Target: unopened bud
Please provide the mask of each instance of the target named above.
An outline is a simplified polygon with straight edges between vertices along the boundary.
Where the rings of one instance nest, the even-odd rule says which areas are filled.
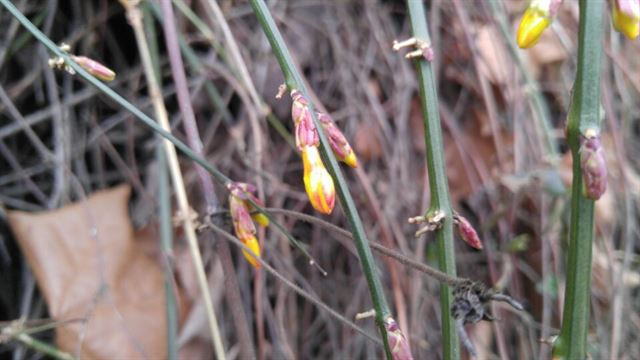
[[[404,335],[399,327],[397,323],[392,317],[389,317],[384,320],[384,324],[387,335],[387,340],[391,353],[393,360],[412,360],[413,358],[409,345]]]
[[[302,149],[302,155],[304,171],[303,178],[307,194],[313,207],[318,211],[325,214],[330,214],[334,208],[335,202],[335,190],[333,180],[331,176],[326,169],[323,163],[318,150],[317,146],[307,146]]]
[[[636,39],[640,33],[640,0],[611,0],[611,11],[612,21],[614,28],[632,40]]]
[[[482,243],[476,231],[469,221],[461,215],[454,213],[454,221],[457,227],[460,236],[467,244],[476,249],[482,249],[483,247]]]
[[[255,187],[250,184],[237,182],[233,182],[227,186],[230,192],[229,201],[230,212],[233,223],[235,233],[239,240],[251,250],[251,254],[243,249],[242,253],[249,263],[256,268],[260,268],[260,263],[255,260],[255,257],[260,257],[261,253],[259,243],[255,237],[256,229],[252,220],[257,218],[250,215],[251,210],[254,209],[253,205],[247,200],[250,199],[258,205],[262,207],[262,202],[254,195]],[[264,226],[268,225],[268,218],[266,224],[261,223],[260,220],[255,220]]]
[[[267,216],[257,211],[257,210],[251,203],[246,200],[250,200],[254,202],[257,206],[263,207],[264,203],[255,195],[257,190],[255,186],[251,184],[239,182],[231,182],[227,187],[231,194],[245,201],[245,204],[253,214],[252,213],[251,218],[263,227],[269,226],[269,220]]]
[[[316,146],[319,144],[319,140],[315,125],[313,121],[309,107],[308,102],[299,90],[291,90],[291,97],[293,101],[292,106],[292,118],[294,122],[296,146],[300,152],[305,146]]]
[[[562,2],[562,0],[532,0],[523,15],[517,33],[517,43],[519,47],[525,49],[534,46],[540,38],[543,32],[551,23],[556,15],[558,9]]]
[[[108,82],[114,80],[116,76],[115,72],[102,64],[94,60],[84,56],[73,56],[72,54],[71,58],[90,74],[104,81]]]
[[[583,186],[585,196],[590,199],[597,200],[603,195],[606,190],[608,181],[606,161],[598,132],[596,129],[591,128],[584,131],[580,139],[581,145],[579,152],[580,154],[580,163],[582,172]]]
[[[261,257],[261,251],[259,243],[255,236],[254,236],[243,242],[251,250],[249,251],[242,249],[242,253],[245,258],[254,268],[259,269],[262,265],[255,259]]]
[[[353,150],[343,133],[336,125],[332,118],[328,115],[323,113],[318,113],[318,118],[328,138],[331,148],[338,160],[343,162],[353,168],[357,167],[357,159]]]

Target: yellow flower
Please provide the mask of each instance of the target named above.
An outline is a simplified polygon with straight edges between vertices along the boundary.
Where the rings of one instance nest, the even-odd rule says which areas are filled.
[[[263,227],[267,227],[269,224],[269,219],[264,214],[260,213],[256,213],[252,215],[251,218],[261,226]]]
[[[358,166],[357,159],[355,154],[352,149],[344,158],[340,159],[342,161],[352,168],[356,168]]]
[[[260,268],[260,263],[256,261],[255,257],[260,257],[261,253],[259,243],[255,237],[256,229],[252,219],[256,221],[263,226],[267,226],[269,221],[267,217],[260,213],[252,215],[250,214],[254,207],[247,199],[251,198],[257,205],[262,206],[261,201],[254,195],[255,189],[252,185],[244,183],[235,182],[228,185],[230,191],[229,202],[230,212],[233,223],[235,233],[239,240],[245,245],[251,249],[251,254],[243,249],[242,252],[244,256],[251,265],[257,269]]]
[[[251,237],[247,239],[244,243],[251,251],[251,253],[243,249],[242,252],[247,261],[251,264],[254,268],[259,269],[262,265],[255,259],[261,257],[261,250],[258,242],[255,236],[251,236]]]
[[[318,211],[325,214],[330,214],[334,208],[335,202],[335,190],[333,180],[323,164],[317,146],[306,146],[302,148],[302,153],[304,172],[303,178],[307,194],[313,207]]]
[[[531,0],[531,1],[521,20],[517,34],[517,39],[518,46],[524,49],[529,48],[535,45],[543,32],[551,23],[555,17],[563,0]]]
[[[632,40],[636,39],[640,33],[640,2],[637,0],[612,0],[612,22],[615,29],[623,34],[628,38]]]
[[[551,22],[550,17],[542,10],[538,8],[529,6],[523,15],[517,33],[517,43],[520,48],[526,49],[531,47],[536,44],[544,30],[548,27]]]

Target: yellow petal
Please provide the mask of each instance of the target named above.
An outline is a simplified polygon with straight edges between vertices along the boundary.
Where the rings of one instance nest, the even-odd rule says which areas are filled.
[[[303,148],[302,154],[304,169],[304,176],[303,178],[307,194],[313,207],[318,211],[325,214],[330,214],[335,204],[335,190],[333,180],[324,165],[320,157],[317,147],[313,146],[308,146]]]
[[[255,213],[257,214],[252,215],[252,219],[257,222],[260,226],[265,227],[267,227],[269,224],[269,220],[264,214],[260,213]]]
[[[244,243],[251,251],[251,253],[243,249],[242,252],[247,261],[255,268],[258,269],[262,266],[256,259],[256,257],[260,257],[261,251],[258,241],[255,237],[248,238]]]
[[[341,160],[349,166],[353,168],[357,168],[358,164],[356,156],[354,152],[352,151],[350,151],[347,156],[343,159]]]
[[[628,38],[632,40],[636,39],[640,33],[640,18],[631,16],[628,15],[613,7],[612,16],[612,21],[614,28],[618,31],[622,33]]]
[[[528,8],[523,15],[517,33],[517,43],[519,47],[524,49],[529,48],[536,44],[544,30],[548,27],[551,22],[550,18],[544,15],[544,13],[538,9],[532,8]]]

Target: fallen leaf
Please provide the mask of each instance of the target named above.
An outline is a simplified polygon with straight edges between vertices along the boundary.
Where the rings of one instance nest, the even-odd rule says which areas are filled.
[[[166,329],[163,273],[160,266],[145,254],[134,240],[134,234],[128,213],[129,186],[120,186],[113,189],[98,192],[83,201],[69,205],[57,210],[33,214],[15,211],[8,212],[9,223],[46,300],[51,316],[57,320],[77,318],[86,318],[86,322],[69,324],[56,329],[56,343],[61,350],[86,359],[121,359],[144,358],[160,359],[166,357]]]

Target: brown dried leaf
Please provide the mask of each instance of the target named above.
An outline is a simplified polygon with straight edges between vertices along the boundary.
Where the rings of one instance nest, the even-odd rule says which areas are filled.
[[[162,358],[166,356],[166,341],[165,302],[162,271],[159,265],[144,254],[134,240],[133,229],[129,218],[127,205],[130,193],[130,186],[120,186],[114,189],[98,192],[84,201],[72,204],[60,209],[36,214],[14,211],[8,213],[9,223],[45,297],[51,316],[58,320],[87,317],[87,323],[76,323],[57,328],[56,341],[61,350],[89,359]]]

